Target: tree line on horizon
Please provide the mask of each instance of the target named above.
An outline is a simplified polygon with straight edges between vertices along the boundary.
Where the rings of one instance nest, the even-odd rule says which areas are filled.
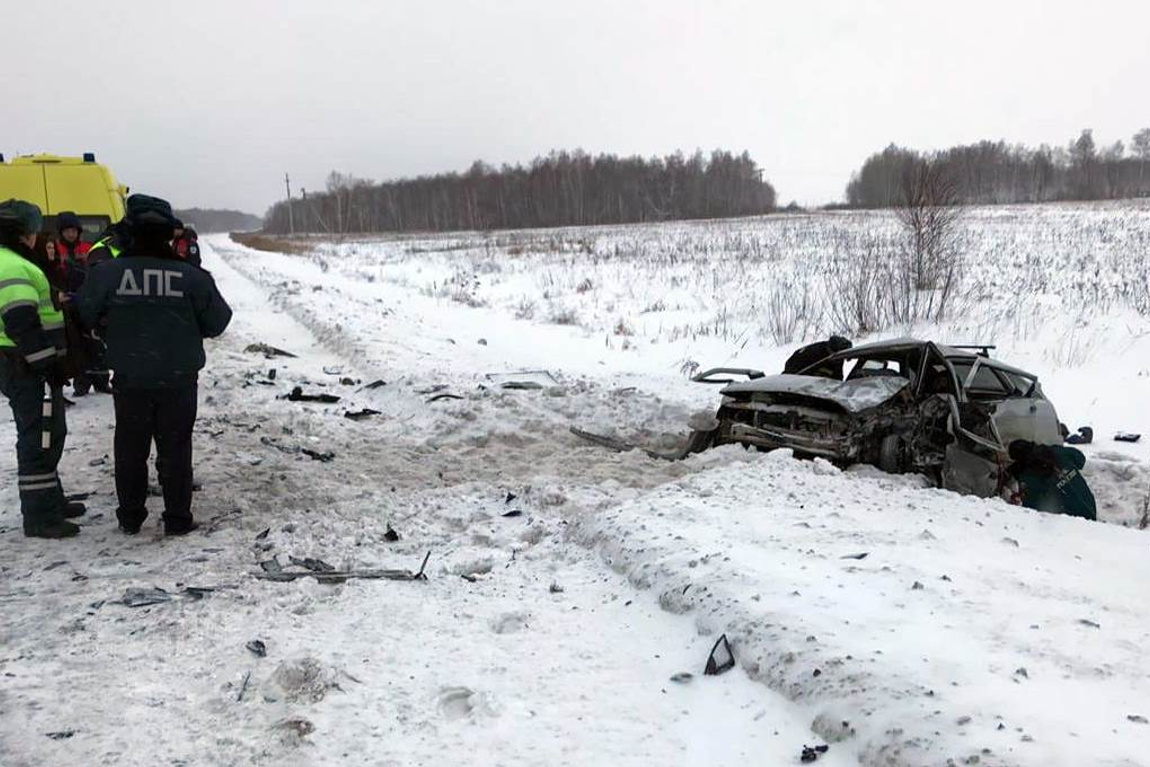
[[[264,230],[273,233],[322,233],[481,230],[634,223],[747,216],[772,212],[776,204],[775,191],[749,154],[715,150],[706,156],[700,150],[689,156],[679,152],[663,157],[621,157],[610,154],[593,155],[580,151],[554,151],[525,165],[503,165],[499,169],[478,160],[464,173],[447,173],[377,183],[332,171],[322,192],[304,192],[300,198],[274,204],[265,215]]]
[[[175,215],[188,225],[193,226],[199,233],[242,231],[252,231],[259,230],[263,224],[260,217],[236,210],[226,209],[193,208],[174,210]]]
[[[868,158],[851,179],[846,190],[847,206],[855,208],[881,208],[905,205],[905,178],[924,163],[929,163],[954,186],[956,202],[960,204],[997,204],[1103,200],[1150,196],[1150,127],[1134,134],[1129,148],[1121,141],[1099,148],[1091,130],[1087,129],[1064,147],[1010,145],[1003,141],[984,141],[928,153],[892,145]]]

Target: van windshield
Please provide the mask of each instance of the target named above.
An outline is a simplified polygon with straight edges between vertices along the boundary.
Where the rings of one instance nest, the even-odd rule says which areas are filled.
[[[93,243],[98,237],[112,222],[108,216],[92,215],[79,215],[82,229],[81,239],[86,242]],[[55,216],[46,216],[41,230],[46,234],[56,235]]]

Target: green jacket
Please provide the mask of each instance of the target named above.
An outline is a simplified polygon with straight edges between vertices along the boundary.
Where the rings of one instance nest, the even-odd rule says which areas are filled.
[[[1081,472],[1085,465],[1085,455],[1076,449],[1059,446],[1041,446],[1045,450],[1049,450],[1055,462],[1055,469],[1052,473],[1027,465],[1019,466],[1015,474],[1021,486],[1023,506],[1042,511],[1067,514],[1093,520],[1097,518],[1095,499]]]
[[[56,360],[65,356],[66,346],[63,314],[53,301],[53,292],[47,278],[41,269],[18,253],[6,247],[0,247],[0,348],[18,352],[34,368],[43,370],[51,366]]]

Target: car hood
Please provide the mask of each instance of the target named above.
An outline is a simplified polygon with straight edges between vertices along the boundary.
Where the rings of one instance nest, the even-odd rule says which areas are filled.
[[[909,380],[899,377],[870,377],[844,381],[812,376],[781,374],[728,385],[722,390],[722,394],[730,396],[779,393],[797,395],[831,402],[850,413],[857,413],[887,402],[909,385]]]

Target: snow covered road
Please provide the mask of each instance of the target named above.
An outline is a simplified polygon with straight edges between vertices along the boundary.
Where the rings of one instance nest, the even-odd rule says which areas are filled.
[[[232,330],[209,350],[210,365],[201,381],[201,417],[197,432],[197,516],[207,524],[202,535],[165,541],[156,527],[157,507],[141,535],[130,539],[115,531],[109,399],[89,396],[70,411],[70,439],[62,470],[68,492],[93,492],[81,537],[61,542],[27,540],[20,535],[12,454],[3,453],[0,531],[0,765],[307,764],[411,765],[451,761],[470,764],[779,764],[796,762],[801,746],[821,742],[810,730],[812,708],[791,702],[737,671],[712,679],[699,675],[714,638],[688,618],[663,611],[654,593],[637,590],[568,533],[570,511],[592,491],[607,499],[613,486],[652,487],[688,469],[669,465],[648,473],[633,458],[584,449],[588,464],[573,462],[569,445],[548,448],[554,424],[601,395],[588,384],[525,406],[522,396],[488,391],[428,406],[421,391],[452,380],[466,360],[437,357],[426,348],[453,347],[413,316],[389,328],[386,312],[372,340],[323,321],[322,305],[276,300],[206,249],[207,262],[237,312]],[[416,567],[432,551],[427,582],[270,583],[250,577],[262,560],[317,556],[340,568]],[[275,398],[296,385],[344,397],[337,406],[291,403]],[[270,360],[243,351],[255,341],[289,349],[299,357]],[[854,764],[852,749],[839,747],[820,760],[829,765]],[[152,589],[153,605],[122,604],[129,589]],[[338,383],[342,378],[390,383],[372,391]],[[364,406],[381,413],[358,423],[341,415]],[[336,453],[330,462],[311,460],[298,449]],[[268,649],[263,659],[244,648],[258,638]],[[387,359],[363,351],[387,343]],[[3,424],[0,441],[12,441],[11,424]],[[524,460],[538,448],[541,464]]]

